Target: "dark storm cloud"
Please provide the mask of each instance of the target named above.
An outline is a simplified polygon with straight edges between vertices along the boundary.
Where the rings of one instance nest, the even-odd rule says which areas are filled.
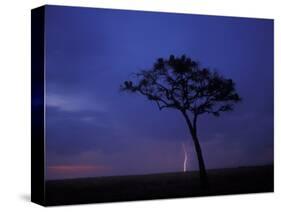
[[[189,169],[197,169],[197,163],[191,138],[181,114],[173,110],[159,111],[156,106],[141,96],[121,93],[119,87],[121,83],[131,77],[134,72],[150,67],[158,57],[167,57],[171,54],[177,55],[186,54],[192,58],[199,61],[201,65],[215,69],[226,77],[233,79],[243,100],[231,113],[223,114],[218,118],[205,115],[199,118],[199,135],[208,168],[263,164],[272,162],[273,156],[273,24],[271,20],[189,15],[94,9],[57,7],[48,6],[46,14],[46,45],[47,113],[47,164],[54,165],[92,165],[111,167],[99,173],[91,172],[92,175],[106,175],[171,171],[181,171],[182,150],[180,145],[184,142],[188,143]]]
[[[117,147],[113,141],[116,140],[117,143],[120,139],[120,135],[111,119],[107,115],[106,113],[93,111],[88,111],[84,110],[80,111],[62,111],[58,108],[54,107],[47,107],[47,137],[48,141],[46,145],[49,150],[55,152],[62,154],[66,154],[69,155],[82,152],[88,149],[95,148],[99,149],[110,144],[110,148],[106,148],[106,150],[117,149]]]

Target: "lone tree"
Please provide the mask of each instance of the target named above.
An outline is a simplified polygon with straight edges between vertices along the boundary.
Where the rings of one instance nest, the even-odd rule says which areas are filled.
[[[183,54],[181,57],[176,57],[172,55],[167,59],[159,58],[154,64],[152,68],[147,70],[143,70],[135,74],[136,79],[133,81],[125,81],[121,86],[121,90],[140,94],[147,97],[151,101],[155,102],[159,109],[169,108],[178,110],[183,116],[194,143],[197,155],[200,172],[201,186],[207,186],[208,182],[207,175],[200,144],[198,136],[197,123],[199,115],[206,114],[211,114],[218,117],[222,112],[231,111],[235,103],[239,102],[241,99],[236,91],[234,82],[230,79],[225,78],[216,72],[206,68],[202,68],[199,64]]]

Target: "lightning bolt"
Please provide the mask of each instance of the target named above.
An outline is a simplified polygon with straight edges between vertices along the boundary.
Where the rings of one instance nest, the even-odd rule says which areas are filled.
[[[182,145],[184,153],[184,165],[183,163],[184,167],[183,171],[186,172],[187,170],[187,153],[186,148],[184,143],[182,143]]]

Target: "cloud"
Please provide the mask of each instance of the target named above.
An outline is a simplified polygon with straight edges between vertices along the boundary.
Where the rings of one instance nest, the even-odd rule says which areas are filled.
[[[62,111],[66,111],[71,112],[87,110],[103,112],[106,110],[105,105],[99,101],[93,98],[94,97],[89,98],[79,95],[74,95],[64,94],[64,95],[53,93],[48,92],[46,98],[46,103],[47,107],[55,107]]]

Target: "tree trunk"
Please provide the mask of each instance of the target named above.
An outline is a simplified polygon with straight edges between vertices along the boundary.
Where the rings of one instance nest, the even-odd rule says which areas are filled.
[[[201,185],[203,188],[207,188],[209,186],[207,174],[203,157],[201,148],[197,134],[196,121],[197,121],[196,117],[193,122],[193,126],[187,114],[183,112],[183,114],[187,123],[187,124],[193,140],[197,156],[199,168]]]
[[[206,188],[207,186],[208,188],[208,181],[207,174],[204,161],[201,148],[198,138],[196,134],[192,135],[192,137],[194,142],[195,148],[197,155],[199,167],[200,173],[200,179],[202,187]]]

